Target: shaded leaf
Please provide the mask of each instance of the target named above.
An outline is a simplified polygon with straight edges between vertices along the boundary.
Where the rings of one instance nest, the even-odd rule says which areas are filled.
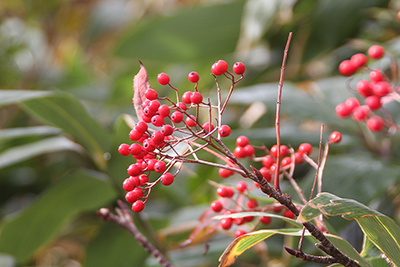
[[[140,69],[138,73],[135,76],[133,82],[133,87],[134,93],[133,98],[133,102],[136,113],[136,115],[139,121],[142,120],[143,113],[142,108],[142,104],[146,99],[145,95],[144,95],[147,90],[150,89],[150,85],[147,72],[142,63],[142,62],[139,61],[140,65]]]
[[[32,127],[24,127],[5,129],[0,130],[0,139],[10,139],[28,136],[33,136],[52,135],[56,135],[61,133],[61,129],[49,126],[34,126]]]
[[[3,220],[1,227],[0,244],[0,251],[12,255],[22,262],[28,260],[31,256],[40,246],[44,245],[59,232],[66,223],[80,213],[97,209],[116,198],[116,193],[110,183],[104,180],[98,173],[80,170],[71,172],[64,176],[55,184],[42,193],[38,199],[33,204],[17,215]]]
[[[36,98],[49,96],[53,94],[54,94],[54,92],[48,91],[41,91],[21,90],[0,90],[0,106],[5,105],[11,104],[18,103],[22,101]]]

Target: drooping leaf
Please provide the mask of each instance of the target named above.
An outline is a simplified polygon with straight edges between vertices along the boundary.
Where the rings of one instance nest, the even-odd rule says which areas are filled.
[[[150,85],[147,72],[145,68],[142,63],[142,62],[139,61],[140,65],[140,69],[138,73],[135,76],[133,82],[133,91],[134,89],[133,102],[134,106],[138,120],[141,120],[142,118],[143,113],[142,108],[142,103],[146,100],[145,95],[144,95],[147,90],[150,89]]]
[[[32,136],[53,135],[57,135],[61,133],[61,129],[49,126],[35,126],[31,127],[22,127],[6,129],[1,129],[0,132],[0,139],[10,139],[28,136]]]
[[[400,227],[390,218],[378,212],[373,210],[358,202],[350,199],[344,199],[328,193],[321,193],[315,198],[311,200],[308,204],[304,206],[298,218],[298,221],[303,222],[311,220],[321,214],[328,216],[341,216],[346,219],[350,220],[355,219],[358,223],[364,233],[377,248],[388,257],[395,266],[400,266]]]
[[[42,193],[34,203],[16,216],[10,217],[3,220],[1,225],[0,244],[0,251],[11,254],[21,262],[27,261],[31,256],[40,246],[44,245],[59,232],[66,223],[80,213],[97,209],[116,198],[116,192],[110,183],[104,180],[105,176],[98,173],[81,170],[68,173],[64,176],[55,184]]]
[[[18,103],[25,100],[33,99],[41,97],[45,97],[54,94],[54,92],[50,91],[41,91],[21,90],[0,90],[0,106],[11,104]]]
[[[5,167],[37,156],[42,154],[66,150],[72,150],[81,153],[85,150],[78,144],[62,136],[56,136],[43,139],[42,140],[27,144],[13,147],[0,153],[0,169]]]

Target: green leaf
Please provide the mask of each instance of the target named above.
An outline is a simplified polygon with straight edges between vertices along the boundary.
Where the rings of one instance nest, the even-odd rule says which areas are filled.
[[[45,96],[23,101],[22,106],[30,113],[49,124],[60,128],[71,135],[83,146],[87,149],[93,160],[100,168],[104,169],[106,164],[104,157],[104,153],[108,150],[110,137],[109,133],[103,128],[90,116],[82,105],[72,95],[65,93],[57,93],[49,96]]]
[[[103,225],[103,226],[94,240],[89,243],[86,253],[86,258],[84,264],[85,267],[112,266],[124,267],[143,266],[144,261],[149,255],[133,236],[132,236],[124,229],[114,223],[108,222]]]
[[[18,103],[25,100],[33,99],[41,97],[45,97],[54,94],[54,92],[50,91],[40,91],[20,90],[0,90],[0,106],[11,104]]]
[[[28,261],[31,256],[40,246],[44,245],[60,231],[66,223],[81,212],[92,211],[97,209],[115,199],[116,193],[110,183],[104,180],[104,176],[98,173],[80,170],[69,173],[62,177],[59,181],[44,192],[40,196],[33,204],[17,215],[13,217],[7,218],[2,222],[0,240],[0,251],[12,255],[22,262]]]
[[[34,136],[53,135],[57,135],[61,133],[61,130],[58,128],[47,126],[34,126],[32,127],[24,127],[5,129],[0,130],[0,139],[4,140],[5,139],[10,139],[23,137],[30,136]]]
[[[390,259],[395,266],[400,266],[400,227],[390,218],[378,212],[373,210],[358,202],[350,199],[344,199],[328,193],[321,193],[315,198],[311,200],[308,204],[304,206],[298,218],[298,221],[303,222],[311,220],[321,214],[328,216],[341,216],[346,219],[350,220],[355,219],[358,223],[364,233],[376,247]]]
[[[242,10],[244,1],[233,1],[226,4],[205,6],[186,10],[173,16],[165,17],[140,25],[136,25],[128,32],[124,35],[126,36],[117,46],[116,54],[121,57],[163,61],[175,61],[173,62],[210,59],[233,52],[235,49],[239,34],[240,28]]]
[[[55,137],[51,137],[35,142],[23,145],[13,147],[0,153],[0,169],[5,167],[37,156],[42,154],[60,151],[66,150],[70,150],[82,153],[84,150],[79,144],[75,143],[68,139],[62,136]]]

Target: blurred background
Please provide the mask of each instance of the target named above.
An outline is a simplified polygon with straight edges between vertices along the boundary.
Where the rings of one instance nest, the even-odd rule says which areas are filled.
[[[294,32],[286,66],[282,110],[282,142],[297,148],[300,143],[309,142],[315,147],[312,157],[316,159],[320,125],[324,122],[326,137],[333,130],[340,130],[344,136],[343,143],[331,148],[324,176],[324,190],[344,197],[353,198],[400,221],[399,176],[399,136],[373,135],[362,124],[336,118],[335,106],[354,94],[349,89],[369,74],[361,73],[350,79],[338,76],[337,65],[357,52],[365,52],[372,44],[381,44],[391,55],[400,56],[400,23],[397,19],[400,4],[399,0],[351,0],[343,1],[321,0],[272,0],[222,1],[200,0],[59,0],[43,1],[7,0],[0,3],[0,267],[27,266],[159,266],[123,229],[98,219],[95,211],[103,206],[114,207],[117,199],[123,199],[122,181],[126,178],[126,169],[133,161],[118,154],[117,149],[120,143],[129,142],[130,118],[135,116],[132,104],[132,79],[139,69],[138,59],[142,61],[148,72],[151,86],[161,95],[174,96],[173,90],[156,82],[157,73],[166,72],[171,78],[171,84],[183,92],[194,88],[187,79],[188,72],[196,71],[200,74],[199,90],[212,100],[216,100],[216,85],[209,68],[216,60],[225,59],[231,67],[235,61],[242,61],[246,66],[245,79],[239,83],[223,121],[234,129],[226,144],[233,149],[236,136],[244,134],[250,138],[251,144],[271,146],[275,143],[274,116],[278,82],[284,48],[289,32]],[[134,217],[144,234],[178,266],[216,266],[220,255],[233,238],[232,234],[217,234],[211,237],[200,236],[197,244],[182,248],[177,245],[188,237],[193,226],[212,200],[216,199],[215,189],[208,180],[233,185],[240,177],[222,181],[217,170],[209,167],[187,165],[171,187],[157,186],[151,195],[144,212]],[[252,249],[239,257],[235,266],[310,266],[282,252],[282,242],[291,246],[297,240],[277,237],[267,241],[260,258]],[[358,247],[360,242],[355,225],[334,217],[330,222],[338,232]],[[297,180],[307,193],[315,174],[305,165],[296,170]],[[392,59],[388,56],[381,60],[371,63],[371,67],[388,70]],[[396,104],[386,106],[398,123],[400,114]],[[283,188],[296,199],[294,191],[284,181]],[[220,80],[225,95],[229,87],[228,81]],[[283,221],[273,221],[272,227],[284,227]],[[204,255],[204,241],[209,244],[208,253]],[[210,160],[217,160],[207,155],[201,155]],[[310,241],[310,251],[316,251]]]

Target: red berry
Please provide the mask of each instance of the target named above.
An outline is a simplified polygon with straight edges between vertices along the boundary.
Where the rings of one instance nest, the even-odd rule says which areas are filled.
[[[231,132],[231,128],[227,125],[220,125],[222,126],[218,129],[220,130],[218,131],[221,137],[225,137],[229,136]]]
[[[385,78],[384,74],[378,69],[374,69],[376,70],[371,71],[369,75],[369,77],[372,82],[376,82],[383,81]]]
[[[233,223],[237,225],[242,225],[246,222],[244,218],[245,217],[240,217],[242,218],[235,218],[233,219]]]
[[[264,157],[263,156],[262,162],[263,166],[267,168],[270,168],[275,161],[273,157],[269,155],[268,155]]]
[[[176,111],[172,113],[171,116],[171,121],[175,123],[179,123],[183,121],[183,115],[180,111]]]
[[[221,202],[217,200],[213,201],[210,205],[211,209],[215,212],[220,212],[223,208],[223,206]]]
[[[348,60],[345,60],[341,62],[339,66],[339,70],[340,74],[344,75],[345,76],[349,76],[353,74],[357,71],[357,67],[352,61]]]
[[[123,189],[126,191],[130,191],[134,190],[136,186],[139,186],[139,179],[136,175],[135,177],[131,176],[131,177],[125,179],[123,183]]]
[[[295,152],[294,154],[295,162],[296,166],[298,164],[300,164],[304,162],[303,153],[299,152]]]
[[[187,107],[185,103],[181,102],[180,102],[176,104],[178,105],[177,106],[184,111],[188,110],[187,109]]]
[[[142,137],[143,133],[136,131],[138,130],[132,129],[134,130],[131,130],[129,134],[129,138],[133,141],[137,141]]]
[[[247,184],[243,181],[239,181],[236,185],[236,187],[237,191],[242,192],[244,192],[247,188]]]
[[[199,80],[199,76],[197,72],[192,71],[192,73],[191,71],[188,75],[188,80],[193,83],[197,83]]]
[[[126,201],[130,203],[134,203],[138,198],[137,199],[137,195],[134,191],[130,191],[126,193],[125,197]]]
[[[356,121],[362,121],[366,119],[370,110],[368,106],[364,105],[355,108],[352,114],[352,118]]]
[[[256,199],[249,199],[246,203],[246,204],[249,209],[253,209],[257,207],[258,205],[258,203]]]
[[[212,66],[211,70],[213,74],[217,76],[221,75],[226,72],[228,68],[228,64],[223,60],[218,60],[220,61],[215,62]]]
[[[267,216],[262,216],[260,219],[261,222],[266,225],[270,224],[272,220],[271,217]]]
[[[120,145],[118,149],[118,151],[121,155],[126,156],[128,156],[130,154],[129,147],[131,147],[127,144],[124,143]]]
[[[209,132],[213,131],[214,129],[214,125],[208,122],[207,122],[203,124],[202,127]]]
[[[375,59],[379,59],[383,57],[385,53],[385,51],[383,47],[378,45],[372,45],[368,50],[368,56],[371,58]]]
[[[143,174],[139,176],[140,185],[145,185],[149,180],[148,176],[149,175]]]
[[[353,55],[350,60],[357,68],[361,67],[367,64],[368,60],[368,59],[365,54],[360,53],[356,53],[358,54]]]
[[[342,136],[340,132],[336,131],[335,131],[331,133],[329,137],[330,142],[333,143],[338,143],[342,140]]]
[[[138,143],[133,143],[129,148],[130,154],[135,155],[140,155],[138,154],[142,153],[143,149],[141,145]]]
[[[400,11],[397,13],[397,18],[399,22],[400,20]]]
[[[188,91],[186,92],[182,95],[182,101],[187,104],[191,104],[191,98],[192,92]]]
[[[273,209],[272,210],[276,213],[280,213],[283,209],[284,207],[281,205],[276,205],[278,206],[273,206]]]
[[[145,97],[149,100],[153,100],[157,99],[158,95],[158,93],[154,90],[150,88],[151,89],[147,89],[145,93]]]
[[[142,121],[146,123],[150,123],[151,121],[152,116],[148,116],[144,114],[142,117]]]
[[[245,158],[246,156],[246,152],[244,148],[245,147],[238,146],[234,149],[234,153],[232,153],[236,156],[234,157],[241,158]]]
[[[383,81],[379,81],[381,82],[374,83],[372,88],[375,95],[376,95],[380,97],[385,96],[390,93],[391,89],[390,90],[390,86],[387,82]]]
[[[164,141],[164,134],[160,131],[156,131],[152,134],[151,138],[153,143],[153,145],[157,146],[163,143]]]
[[[166,163],[163,161],[158,161],[154,166],[154,170],[158,173],[163,173],[166,169]]]
[[[169,116],[170,112],[170,108],[166,105],[161,105],[158,110],[159,115],[163,117],[165,117]]]
[[[138,176],[141,172],[142,171],[140,166],[137,164],[132,164],[128,167],[127,171],[128,175],[133,176]]]
[[[139,200],[135,202],[132,205],[132,210],[137,213],[141,212],[144,209],[145,205],[143,201]]]
[[[268,182],[270,182],[272,178],[272,175],[270,169],[269,169],[266,167],[262,167],[260,170],[260,172],[267,181]]]
[[[370,85],[370,82],[366,80],[360,80],[357,84],[357,90],[360,95],[364,97],[366,97],[372,95],[373,93],[372,89]]]
[[[238,146],[244,147],[249,144],[249,139],[245,136],[239,136],[236,140],[237,147]]]
[[[284,167],[290,165],[292,161],[291,158],[292,157],[286,157],[282,159],[281,163],[282,167]]]
[[[237,238],[247,233],[246,232],[244,229],[239,229],[235,231],[235,238]]]
[[[159,73],[161,74],[158,74],[157,78],[158,82],[162,85],[166,85],[169,84],[170,80],[170,78],[167,74],[163,73]]]
[[[349,116],[351,113],[351,108],[344,103],[341,103],[337,105],[335,109],[337,116],[341,118],[345,118]]]
[[[255,150],[253,146],[249,144],[245,146],[244,149],[246,156],[247,157],[253,157],[255,153]]]
[[[163,126],[165,122],[164,121],[164,117],[163,117],[159,115],[156,115],[152,117],[151,122],[154,126],[159,127]]]
[[[254,218],[254,216],[245,216],[247,217],[243,217],[246,222],[251,222]]]
[[[139,121],[134,128],[137,131],[143,134],[143,132],[144,134],[146,130],[147,132],[148,126],[144,121]]]
[[[345,106],[346,104],[350,109],[352,112],[356,107],[360,106],[360,101],[357,99],[353,97],[348,98],[345,102]]]
[[[161,131],[164,136],[168,136],[172,134],[174,130],[174,128],[170,125],[166,124],[161,127]]]
[[[312,151],[312,147],[311,144],[307,143],[303,143],[299,146],[298,151],[303,154],[310,155]]]
[[[150,171],[154,171],[154,167],[157,162],[158,164],[158,160],[154,159],[151,159],[147,161],[147,169]]]
[[[155,149],[156,148],[151,139],[148,138],[143,141],[143,150],[148,153],[151,152],[153,152]]]
[[[235,74],[242,75],[245,71],[245,65],[241,62],[237,62],[235,63],[234,63],[233,67],[233,71]]]
[[[287,154],[288,156],[288,147],[285,145],[280,145],[280,156],[281,158],[286,156]],[[270,150],[270,155],[274,157],[275,159],[277,156],[277,145],[274,145]]]
[[[232,224],[232,218],[225,218],[221,220],[220,223],[221,227],[225,230],[229,230],[231,228]]]
[[[161,174],[161,178],[163,185],[167,186],[172,184],[174,181],[174,176],[170,173],[166,173],[162,175]]]
[[[185,119],[186,124],[190,127],[192,127],[196,126],[196,118],[192,115],[188,117]]]
[[[225,178],[227,178],[233,175],[234,173],[234,171],[223,168],[221,168],[220,167],[219,172],[220,177]]]
[[[295,216],[290,210],[286,210],[283,214],[283,216],[288,218],[293,219],[295,218]]]
[[[159,101],[157,100],[151,100],[148,104],[147,106],[150,110],[154,112],[154,113],[158,111],[158,110],[161,105]]]
[[[231,198],[234,194],[234,192],[232,188],[224,186],[222,186],[217,189],[217,193],[220,197]]]
[[[147,106],[143,108],[143,112],[145,116],[150,117],[154,116],[155,115],[156,115],[157,110],[151,110],[149,106]]]
[[[372,110],[376,110],[380,108],[381,106],[381,101],[379,97],[375,95],[374,95],[367,97],[365,100],[366,105]]]
[[[191,103],[196,104],[200,104],[202,102],[203,98],[202,94],[198,92],[193,92],[190,97],[190,99]]]
[[[367,120],[366,124],[368,128],[369,129],[373,132],[379,132],[383,131],[384,127],[384,120],[379,116],[372,116]]]

